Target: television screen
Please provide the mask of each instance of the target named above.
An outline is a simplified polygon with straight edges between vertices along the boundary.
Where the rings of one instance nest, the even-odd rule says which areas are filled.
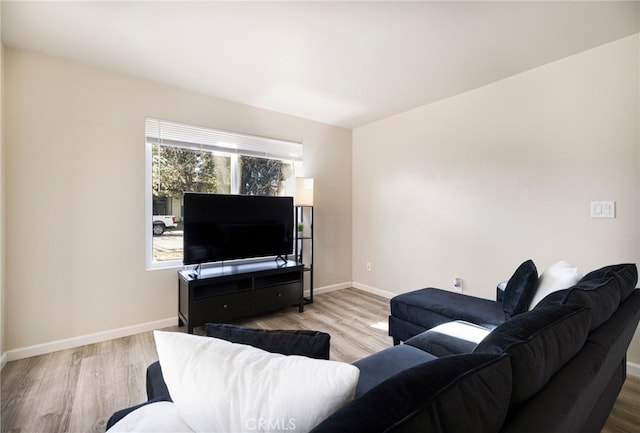
[[[293,251],[293,235],[294,217],[292,197],[247,196],[198,193],[184,193],[184,220],[183,263],[187,265],[236,259],[287,255]]]

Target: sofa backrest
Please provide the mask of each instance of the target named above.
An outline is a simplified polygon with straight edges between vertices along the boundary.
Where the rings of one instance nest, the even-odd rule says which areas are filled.
[[[574,304],[586,306],[591,309],[591,325],[590,330],[596,329],[609,319],[619,306],[620,302],[627,298],[636,285],[638,279],[637,268],[635,264],[623,264],[604,267],[591,272],[583,277],[580,281],[570,288],[552,293],[543,299],[535,308],[544,307],[553,305]]]
[[[273,353],[278,353],[286,355],[298,355],[318,359],[328,360],[330,355],[330,335],[324,332],[309,330],[289,330],[257,329],[222,323],[205,323],[205,334],[210,337],[214,337],[235,343],[249,345]]]
[[[626,377],[626,353],[640,320],[640,290],[634,290],[621,304],[612,317],[596,330],[590,333],[584,346],[561,370],[552,377],[548,384],[507,419],[501,433],[537,433],[600,432],[612,408]]]
[[[469,432],[480,433],[498,432],[504,422],[508,410],[512,386],[510,361],[507,356],[465,354],[436,359],[405,370],[384,381],[336,412],[313,429],[311,433],[360,432],[365,433],[388,432],[408,432],[427,431],[431,433]]]
[[[513,379],[512,408],[519,405],[541,390],[555,373],[583,348],[589,331],[590,313],[588,308],[576,305],[559,305],[535,309],[518,315],[494,329],[474,350],[474,354],[507,354],[511,359]]]
[[[612,276],[617,280],[620,286],[621,302],[627,298],[636,287],[638,280],[638,272],[636,264],[618,264],[603,267],[584,276],[582,280],[605,279]]]

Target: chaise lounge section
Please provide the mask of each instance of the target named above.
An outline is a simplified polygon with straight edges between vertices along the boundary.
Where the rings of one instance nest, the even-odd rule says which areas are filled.
[[[439,325],[456,321],[466,322],[480,326],[487,329],[493,329],[515,315],[526,311],[535,294],[538,283],[537,269],[532,260],[527,260],[520,265],[506,284],[504,291],[498,291],[496,301],[464,295],[435,288],[427,288],[413,291],[399,295],[390,300],[389,334],[393,339],[395,345],[423,332]]]

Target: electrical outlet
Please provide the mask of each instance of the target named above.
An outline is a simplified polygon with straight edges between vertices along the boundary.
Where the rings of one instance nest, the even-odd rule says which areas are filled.
[[[461,293],[463,292],[463,282],[462,278],[458,277],[454,277],[453,285],[456,290]]]
[[[370,272],[372,271],[372,263],[370,262],[366,262],[366,270]]]

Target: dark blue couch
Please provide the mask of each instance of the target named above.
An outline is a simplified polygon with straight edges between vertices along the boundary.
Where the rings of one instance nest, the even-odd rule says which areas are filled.
[[[355,362],[361,371],[355,399],[314,428],[313,433],[364,432],[519,433],[595,433],[601,430],[626,377],[626,351],[640,319],[640,290],[635,290],[638,276],[636,265],[617,265],[600,269],[589,274],[573,287],[550,295],[530,311],[516,311],[522,307],[511,301],[513,308],[506,317],[501,302],[488,309],[487,301],[463,295],[444,296],[449,300],[433,318],[421,318],[436,325],[446,320],[468,320],[478,313],[486,319],[494,308],[503,312],[499,323],[479,323],[490,326],[487,336],[478,344],[461,344],[454,338],[426,330],[406,338],[405,344],[393,346]],[[148,398],[170,398],[163,383],[160,367],[157,363],[148,368]],[[267,344],[274,351],[281,351],[278,335],[256,339],[235,333],[224,335],[225,325],[217,325],[217,336],[240,342]],[[327,357],[328,336],[308,335],[314,342],[295,340],[305,352],[310,346],[316,357]],[[423,299],[422,306],[430,306]]]
[[[372,370],[375,374],[363,375],[372,383],[362,386],[362,391],[374,391],[379,383],[392,379],[379,372],[378,360],[384,358],[386,363],[394,365],[393,354],[396,350],[404,368],[410,368],[406,359],[416,360],[421,350],[426,361],[435,359],[446,360],[461,353],[508,354],[511,361],[513,386],[510,406],[499,432],[528,433],[600,432],[613,406],[626,377],[626,352],[640,319],[640,290],[635,290],[638,278],[636,266],[631,263],[604,267],[588,274],[572,287],[551,294],[529,311],[519,312],[506,318],[502,303],[433,289],[425,289],[396,297],[391,302],[390,335],[406,343],[358,361],[361,371]],[[490,334],[478,344],[464,343],[455,337],[428,330],[433,327],[455,320],[462,320],[486,327]],[[402,318],[393,317],[401,311]]]

